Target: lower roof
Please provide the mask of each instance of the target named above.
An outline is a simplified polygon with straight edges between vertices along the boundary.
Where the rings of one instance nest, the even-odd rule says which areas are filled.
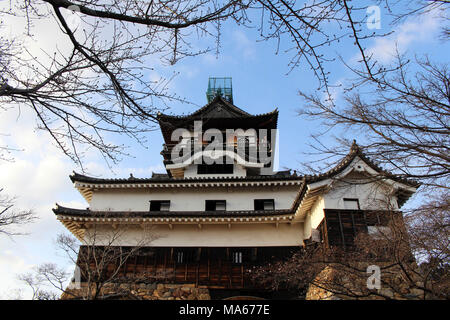
[[[131,211],[91,211],[89,208],[85,209],[76,209],[60,206],[57,203],[57,208],[52,209],[56,215],[60,215],[76,217],[87,217],[110,218],[123,218],[146,217],[153,218],[160,217],[164,218],[169,217],[194,217],[198,218],[213,217],[229,217],[272,216],[286,215],[292,213],[292,210],[288,209],[268,210],[246,210],[224,211]]]
[[[71,182],[79,182],[95,184],[128,185],[132,184],[155,183],[163,183],[167,184],[176,183],[210,182],[257,181],[268,181],[283,180],[305,181],[311,183],[331,178],[337,175],[348,167],[357,156],[375,171],[379,173],[381,179],[390,179],[405,185],[416,188],[420,186],[418,182],[384,170],[362,152],[361,148],[354,142],[349,153],[333,168],[326,172],[316,175],[297,175],[295,170],[292,175],[290,170],[276,172],[271,175],[239,176],[205,177],[196,177],[176,178],[170,177],[166,174],[157,174],[153,173],[151,178],[136,178],[131,173],[129,178],[107,179],[103,178],[99,178],[83,175],[75,172],[70,176]]]
[[[100,178],[83,175],[75,172],[70,176],[71,182],[79,182],[101,184],[131,184],[154,183],[181,183],[186,182],[190,183],[195,182],[221,181],[225,182],[232,181],[259,181],[282,180],[303,180],[295,172],[291,174],[289,169],[285,171],[279,171],[272,175],[239,176],[208,177],[196,177],[176,178],[170,177],[166,174],[157,173],[153,173],[151,178],[136,178],[131,173],[129,178],[116,178],[114,179]]]
[[[308,186],[316,182],[325,180],[333,177],[344,171],[352,162],[357,156],[375,171],[379,173],[382,179],[390,179],[398,182],[402,185],[397,194],[399,201],[399,208],[411,196],[419,185],[416,181],[408,180],[385,171],[364,155],[358,145],[354,142],[349,153],[339,164],[329,171],[319,175],[309,176],[298,176],[295,171],[293,175],[288,171],[282,171],[278,172],[273,175],[238,177],[188,178],[178,179],[169,177],[163,174],[155,174],[150,178],[136,178],[131,175],[129,179],[107,179],[91,177],[75,173],[70,178],[75,183],[81,183],[78,187],[81,193],[88,198],[93,188],[103,187],[124,188],[141,186],[146,187],[146,183],[162,187],[182,185],[189,185],[200,187],[204,184],[212,183],[211,186],[221,186],[229,182],[233,184],[244,185],[250,185],[261,181],[262,184],[280,184],[295,185],[299,188],[295,199],[292,206],[289,210],[261,211],[221,211],[207,212],[203,211],[189,212],[129,212],[95,212],[88,209],[83,210],[66,208],[58,206],[54,211],[57,215],[61,214],[75,216],[92,216],[109,217],[113,215],[124,217],[196,217],[267,216],[294,214],[302,203],[308,192]]]

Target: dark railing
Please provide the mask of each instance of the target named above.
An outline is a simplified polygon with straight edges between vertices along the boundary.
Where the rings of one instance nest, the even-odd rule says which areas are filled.
[[[290,257],[298,248],[292,247],[228,248],[178,248],[163,247],[159,248],[141,248],[127,258],[126,262],[119,265],[111,261],[104,271],[105,279],[112,273],[117,274],[112,282],[131,281],[155,282],[164,283],[187,283],[214,288],[236,288],[259,288],[258,284],[252,281],[249,271],[254,267]],[[242,252],[240,263],[233,260],[234,252]],[[87,246],[81,246],[78,261],[83,260],[82,254],[87,251]],[[96,274],[95,264],[91,263],[88,273]],[[181,261],[179,252],[183,252]]]

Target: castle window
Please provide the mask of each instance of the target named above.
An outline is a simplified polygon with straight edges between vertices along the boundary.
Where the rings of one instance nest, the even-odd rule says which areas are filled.
[[[255,199],[254,202],[254,210],[275,210],[274,201],[274,199]]]
[[[232,253],[232,262],[236,264],[241,264],[242,262],[242,252],[240,251],[236,251]]]
[[[197,174],[233,174],[234,170],[234,168],[233,164],[229,164],[225,163],[219,164],[215,163],[213,164],[199,164],[197,167]]]
[[[184,253],[183,251],[178,251],[176,257],[176,263],[180,264],[183,263]]]
[[[197,262],[200,260],[201,252],[201,248],[176,248],[173,253],[173,256],[171,252],[171,257],[173,257],[173,261],[177,264],[179,264]]]
[[[205,210],[208,211],[225,211],[226,209],[226,201],[224,200],[206,200],[205,203]]]
[[[344,207],[345,209],[354,210],[359,210],[360,208],[359,204],[359,200],[357,199],[344,198],[343,200],[344,202]]]
[[[151,200],[150,203],[150,211],[169,211],[170,207],[170,200]]]

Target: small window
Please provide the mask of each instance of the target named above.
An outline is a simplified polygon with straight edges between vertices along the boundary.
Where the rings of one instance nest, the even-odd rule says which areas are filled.
[[[182,251],[178,251],[176,255],[176,263],[180,264],[184,262],[184,252]]]
[[[343,199],[344,203],[344,207],[345,209],[354,210],[359,210],[360,208],[359,204],[359,200],[357,199],[353,199],[345,198]]]
[[[274,203],[274,199],[255,199],[254,202],[254,210],[274,210],[275,208]]]
[[[169,211],[170,207],[170,201],[168,200],[151,200],[150,203],[150,211]]]
[[[314,242],[319,242],[320,244],[321,240],[321,235],[320,230],[316,229],[312,229],[311,232],[311,240]]]
[[[221,164],[214,163],[212,164],[199,164],[197,167],[197,174],[233,174],[234,170],[234,165],[232,164],[223,163]]]
[[[205,210],[208,211],[225,211],[226,209],[226,201],[224,200],[206,200],[205,203]]]
[[[242,262],[242,252],[240,251],[236,251],[232,253],[232,262],[236,264],[241,264]]]
[[[171,253],[171,257],[173,257],[173,262],[177,264],[181,264],[188,263],[197,262],[200,260],[201,252],[201,248],[175,248],[173,252],[173,256]]]

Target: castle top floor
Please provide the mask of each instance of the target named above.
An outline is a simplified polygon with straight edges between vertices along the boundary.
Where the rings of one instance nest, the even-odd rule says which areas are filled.
[[[274,149],[275,150],[278,113],[277,109],[264,114],[254,115],[250,114],[236,106],[232,103],[231,78],[229,78],[229,87],[215,85],[216,78],[211,78],[207,93],[208,104],[189,115],[178,116],[159,113],[158,120],[164,140],[162,153],[164,160],[164,164],[170,177],[179,178],[189,177],[246,176],[266,174],[272,174]],[[211,79],[215,81],[211,84]]]

